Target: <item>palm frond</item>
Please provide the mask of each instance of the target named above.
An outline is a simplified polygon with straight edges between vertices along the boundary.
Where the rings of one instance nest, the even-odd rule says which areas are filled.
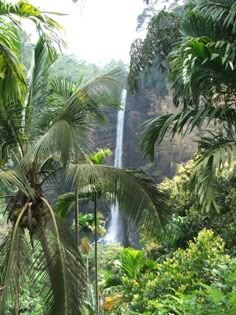
[[[26,275],[29,274],[30,262],[30,249],[23,235],[19,231],[13,241],[10,233],[6,238],[0,249],[1,256],[0,261],[0,280],[1,286],[3,285],[2,291],[0,294],[0,314],[5,315],[9,313],[9,311],[13,311],[15,302],[17,300],[19,300],[20,291],[20,287],[25,284],[26,279]],[[13,245],[11,252],[11,257],[9,257],[11,245]]]
[[[35,120],[37,124],[35,124],[40,132],[41,133],[48,130],[51,126],[58,116],[58,113],[64,110],[69,99],[71,98],[75,91],[76,85],[72,82],[62,77],[56,77],[52,76],[47,84],[47,89],[50,93],[47,98],[47,106],[42,106]]]
[[[9,306],[11,306],[13,310],[15,301],[15,300],[19,300],[19,291],[20,283],[24,280],[24,276],[28,270],[29,263],[30,259],[28,247],[23,235],[19,229],[19,223],[28,205],[29,204],[25,204],[20,213],[14,226],[12,230],[7,237],[0,249],[1,254],[0,265],[0,276],[1,286],[3,286],[3,289],[0,295],[0,314],[7,314]]]
[[[124,275],[131,279],[135,279],[141,273],[146,261],[146,259],[144,255],[144,252],[137,250],[129,248],[123,251],[121,255],[121,268]]]
[[[55,105],[61,104],[61,106],[64,106],[67,102],[69,98],[73,95],[76,89],[76,84],[73,82],[69,80],[62,77],[53,76],[50,80],[50,85],[52,92],[50,99],[51,102],[57,104]]]
[[[59,196],[56,201],[54,208],[54,210],[59,217],[66,219],[71,212],[74,211],[75,205],[75,192],[69,192]],[[88,186],[80,187],[78,190],[78,198],[80,202],[86,203],[87,201],[92,199],[95,192],[96,192],[96,188],[92,185],[86,185]]]
[[[99,149],[91,154],[90,153],[89,159],[93,162],[91,163],[99,165],[103,164],[104,160],[107,157],[105,156],[110,156],[112,155],[112,151],[108,148],[103,148],[105,149]]]
[[[66,225],[61,221],[57,220],[47,200],[43,199],[45,205],[49,208],[51,219],[48,224],[46,230],[42,229],[39,230],[36,236],[38,240],[37,249],[39,253],[35,259],[35,266],[40,273],[40,277],[37,276],[33,281],[37,286],[37,282],[41,287],[42,293],[45,299],[45,313],[49,315],[57,314],[60,315],[83,314],[81,312],[86,281],[86,272],[81,257],[77,248],[76,247],[74,238],[70,233]],[[50,280],[50,286],[46,288],[44,280],[49,278]]]
[[[83,110],[75,104],[73,103],[68,106],[54,122],[49,130],[40,138],[29,152],[21,162],[21,166],[24,166],[26,164],[35,162],[41,157],[45,158],[50,155],[58,155],[61,159],[63,163],[67,163],[71,156],[73,152],[81,152],[81,146],[85,151],[90,149],[91,143],[89,139],[89,135],[91,130],[87,123],[86,116]]]
[[[235,23],[236,15],[236,5],[234,1],[233,0],[229,0],[211,1],[200,0],[198,5],[196,6],[196,10],[197,10],[209,20],[213,20],[214,22],[219,24],[224,29],[231,32],[231,30],[234,34],[236,31],[236,21]]]
[[[0,19],[1,23],[0,32],[0,54],[1,58],[0,71],[0,89],[2,97],[12,95],[23,100],[23,97],[26,91],[26,80],[24,68],[21,62],[20,55],[21,51],[19,35],[17,30],[20,25],[20,19],[25,18],[32,21],[36,26],[40,36],[44,38],[44,42],[48,49],[49,57],[53,60],[57,54],[56,50],[58,46],[65,45],[59,33],[61,30],[61,26],[54,20],[48,16],[48,13],[42,12],[27,1],[19,1],[15,4],[10,3],[5,1],[1,1],[0,6]]]
[[[75,203],[75,194],[74,192],[70,192],[59,196],[55,204],[54,209],[55,212],[59,217],[64,218],[66,219],[71,212],[74,211]]]
[[[142,170],[120,169],[101,165],[87,164],[79,164],[75,165],[69,165],[67,179],[74,184],[78,181],[82,185],[91,184],[95,185],[97,191],[109,192],[111,201],[118,200],[120,206],[125,212],[127,217],[132,219],[136,222],[138,222],[146,217],[153,220],[157,225],[161,222],[164,223],[168,216],[168,202],[165,195],[158,187],[155,181],[146,175]]]
[[[104,106],[115,107],[115,108],[119,107],[120,103],[120,99],[121,91],[125,84],[126,74],[124,68],[118,67],[107,71],[103,71],[98,75],[85,78],[82,79],[77,88],[77,93],[88,99],[87,107],[89,110],[98,114],[100,109]]]
[[[24,106],[25,115],[24,119],[25,129],[26,136],[33,138],[34,136],[40,133],[38,131],[36,134],[38,122],[40,119],[40,117],[47,107],[48,102],[48,98],[50,94],[48,81],[49,79],[49,69],[55,59],[52,60],[49,56],[50,56],[50,52],[46,43],[44,37],[41,36],[38,41],[35,47],[34,52],[34,56],[29,75],[29,80],[30,80]]]
[[[18,102],[13,100],[6,102],[2,102],[0,105],[0,160],[2,165],[10,159],[12,159],[12,150],[14,153],[20,160],[24,153],[22,137],[22,104]]]
[[[236,141],[233,139],[228,139],[221,135],[215,136],[212,132],[212,136],[203,138],[199,141],[200,155],[196,159],[196,166],[192,182],[193,188],[196,194],[199,198],[199,203],[202,207],[204,212],[206,212],[218,210],[218,207],[216,203],[216,198],[214,190],[214,179],[217,174],[225,167],[231,167],[232,161],[236,159]]]
[[[11,170],[3,171],[0,170],[0,183],[5,186],[12,187],[13,186],[26,194],[26,196],[33,197],[34,195],[33,189],[30,186],[25,176],[23,175],[19,172],[15,170]]]
[[[181,42],[176,45],[176,49],[172,51],[169,57],[170,69],[169,78],[172,82],[172,86],[174,91],[174,98],[177,105],[181,100],[186,107],[195,106],[205,99],[209,101],[214,95],[218,94],[225,98],[228,96],[234,97],[235,93],[235,82],[234,78],[236,77],[235,62],[235,48],[234,44],[223,40],[214,42],[213,40],[206,36],[197,38],[191,37],[185,37]]]
[[[173,137],[177,134],[181,134],[183,137],[187,134],[191,133],[194,128],[206,128],[213,121],[215,125],[219,124],[225,126],[226,129],[232,129],[232,126],[234,126],[236,121],[236,113],[235,109],[228,106],[220,107],[209,106],[204,108],[186,110],[188,109],[172,114],[166,114],[146,121],[142,126],[142,131],[139,142],[140,150],[144,157],[149,156],[153,162],[154,156],[155,143],[160,144],[169,131],[170,136]]]
[[[112,287],[116,287],[123,284],[121,276],[118,274],[114,274],[113,272],[109,272],[109,271],[104,274],[104,282],[103,289],[111,288]]]
[[[59,154],[63,163],[67,163],[73,152],[81,152],[81,147],[85,152],[90,150],[91,146],[90,134],[91,130],[88,123],[88,117],[90,118],[92,113],[99,117],[103,117],[99,108],[103,105],[112,105],[111,99],[115,99],[112,97],[116,94],[120,102],[120,90],[117,90],[117,84],[119,87],[121,83],[118,79],[123,72],[119,69],[115,69],[89,80],[81,82],[80,86],[76,87],[75,91],[67,100],[65,105],[55,119],[50,128],[38,141],[34,146],[31,151],[25,159],[24,162],[36,160],[39,155],[46,157],[51,154]],[[64,87],[68,87],[68,85],[64,85]]]
[[[16,29],[12,25],[6,24],[2,24],[0,28],[0,60],[1,58],[0,66],[0,89],[2,97],[4,101],[8,99],[9,96],[13,97],[18,100],[18,99],[22,100],[26,90],[26,78],[24,68],[20,60],[20,54],[19,35]]]
[[[181,20],[181,32],[184,36],[197,37],[202,37],[206,36],[210,38],[215,41],[221,40],[225,40],[225,36],[227,36],[227,35],[224,30],[223,28],[222,30],[221,24],[216,23],[215,24],[210,16],[205,17],[207,16],[200,14],[202,13],[198,10],[192,10],[186,14]]]
[[[61,44],[64,45],[64,44],[57,32],[62,30],[60,24],[50,17],[50,12],[43,12],[39,9],[28,2],[29,1],[22,0],[14,4],[5,1],[1,1],[0,8],[0,17],[8,18],[15,23],[19,25],[19,18],[25,18],[32,21],[35,24],[40,35],[44,35],[47,43],[50,46],[56,43],[57,46]],[[51,48],[50,51],[54,51]],[[53,13],[54,15],[57,13]]]

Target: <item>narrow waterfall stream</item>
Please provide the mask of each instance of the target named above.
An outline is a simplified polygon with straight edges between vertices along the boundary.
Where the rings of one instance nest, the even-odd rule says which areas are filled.
[[[108,228],[108,231],[104,238],[104,242],[107,243],[123,243],[123,233],[122,220],[119,211],[119,204],[117,200],[116,200],[114,204],[111,205],[111,217],[110,224]],[[117,122],[116,144],[114,164],[115,167],[120,168],[122,167],[123,144],[124,118],[125,120],[125,110],[127,91],[126,89],[123,89],[121,99],[121,103],[123,107],[122,109],[118,111]]]

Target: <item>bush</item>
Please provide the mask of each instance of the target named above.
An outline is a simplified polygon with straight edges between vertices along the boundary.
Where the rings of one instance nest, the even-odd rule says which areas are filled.
[[[231,315],[236,314],[236,289],[235,285],[236,275],[236,260],[231,258],[224,253],[224,243],[222,239],[214,234],[212,230],[203,229],[193,241],[190,241],[187,249],[179,249],[174,252],[172,256],[161,262],[156,263],[152,268],[143,270],[142,274],[131,279],[123,274],[122,281],[113,291],[114,295],[109,294],[108,301],[119,294],[120,298],[119,305],[112,314],[120,314],[119,312],[122,308],[128,310],[129,315],[145,314],[146,315],[186,315],[213,315],[223,314]]]

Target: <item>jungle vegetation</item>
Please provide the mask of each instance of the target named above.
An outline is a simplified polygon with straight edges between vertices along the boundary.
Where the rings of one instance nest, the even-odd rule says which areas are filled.
[[[131,60],[128,79],[130,91],[136,91],[142,86],[170,90],[178,111],[154,118],[144,123],[140,140],[140,150],[144,157],[152,159],[156,153],[156,146],[165,136],[186,135],[198,129],[198,151],[187,164],[180,166],[175,177],[165,179],[160,185],[140,169],[118,169],[103,164],[111,152],[108,148],[96,148],[91,135],[93,126],[105,123],[104,108],[119,109],[121,92],[126,80],[126,72],[122,64],[113,62],[103,69],[93,65],[77,61],[74,56],[62,55],[60,50],[66,45],[59,24],[46,12],[42,12],[27,1],[22,0],[14,4],[1,1],[0,7],[0,223],[4,228],[0,235],[0,314],[65,315],[82,314],[143,315],[204,315],[221,314],[234,315],[236,311],[236,255],[235,238],[236,233],[235,206],[236,184],[235,144],[235,63],[236,6],[233,0],[194,0],[171,4],[159,12],[151,4],[139,18],[138,28],[142,28],[147,17],[148,28],[145,40],[135,40],[131,48]],[[140,249],[124,248],[118,244],[105,245],[97,241],[105,232],[104,207],[116,199],[120,203],[125,215],[137,225],[140,238]],[[38,42],[33,46],[22,24],[22,19],[32,20],[38,32]]]

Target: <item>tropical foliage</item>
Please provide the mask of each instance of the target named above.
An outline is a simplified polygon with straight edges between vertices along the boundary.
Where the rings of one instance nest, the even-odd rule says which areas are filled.
[[[153,158],[155,151],[154,145],[161,142],[167,134],[183,136],[198,128],[198,153],[185,166],[181,166],[173,179],[166,179],[159,185],[140,169],[117,169],[103,164],[106,157],[111,155],[110,148],[98,149],[93,144],[93,127],[105,122],[104,108],[119,109],[122,89],[126,80],[123,62],[112,62],[102,70],[97,66],[78,61],[72,56],[59,56],[64,43],[61,33],[62,27],[46,13],[23,0],[13,4],[4,1],[0,4],[0,222],[5,228],[0,240],[0,314],[67,315],[79,314],[146,315],[156,314],[165,315],[175,314],[198,315],[223,314],[232,315],[236,313],[235,266],[235,240],[236,232],[235,209],[235,42],[235,1],[190,1],[186,4],[171,3],[165,10],[157,11],[154,6],[148,7],[138,19],[138,28],[142,29],[149,18],[147,37],[132,44],[129,83],[133,92],[143,86],[158,90],[159,96],[164,97],[171,84],[174,102],[179,110],[147,121],[143,126],[140,148],[143,155]],[[124,248],[118,244],[104,244],[102,236],[106,233],[104,216],[115,199],[131,223],[139,223],[140,249]],[[38,39],[35,45],[30,42],[22,24],[22,19],[32,20],[38,32]]]
[[[208,230],[202,230],[194,240],[194,242],[190,242],[185,250],[181,249],[176,250],[173,255],[162,262],[156,262],[145,259],[144,252],[126,249],[122,252],[118,261],[114,260],[112,275],[104,274],[105,283],[104,292],[105,297],[104,308],[109,314],[122,314],[127,311],[130,314],[158,314],[162,315],[166,314],[186,314],[190,315],[195,314],[223,314],[221,313],[232,314],[235,312],[235,290],[234,286],[235,276],[235,260],[224,254],[223,243],[219,237],[215,236],[213,232]]]
[[[154,143],[160,143],[165,135],[169,132],[172,136],[176,134],[187,135],[197,128],[200,136],[198,140],[199,149],[196,158],[196,166],[192,186],[203,211],[207,212],[218,209],[214,188],[212,184],[215,174],[226,165],[230,166],[231,161],[235,159],[235,133],[234,129],[235,123],[235,110],[234,106],[235,100],[234,74],[235,70],[234,41],[234,26],[235,20],[234,3],[230,1],[214,1],[208,2],[199,0],[193,2],[185,8],[185,12],[180,19],[180,26],[181,38],[169,53],[168,58],[169,78],[172,88],[175,104],[181,108],[177,113],[170,113],[150,120],[144,123],[142,136],[140,140],[140,147],[144,156],[154,157]]]
[[[216,177],[213,180],[214,189],[217,195],[216,200],[219,207],[219,212],[203,214],[199,205],[196,194],[192,193],[191,185],[192,177],[194,174],[194,162],[190,160],[187,164],[179,166],[177,174],[171,179],[166,178],[160,185],[162,190],[166,192],[169,198],[172,215],[171,218],[166,225],[164,230],[152,229],[150,232],[141,227],[142,243],[145,248],[147,253],[153,257],[157,257],[161,254],[170,253],[177,248],[185,248],[188,242],[194,238],[204,228],[211,229],[225,241],[225,250],[232,255],[235,256],[235,249],[234,240],[236,231],[235,218],[235,167],[230,170],[224,170]]]

